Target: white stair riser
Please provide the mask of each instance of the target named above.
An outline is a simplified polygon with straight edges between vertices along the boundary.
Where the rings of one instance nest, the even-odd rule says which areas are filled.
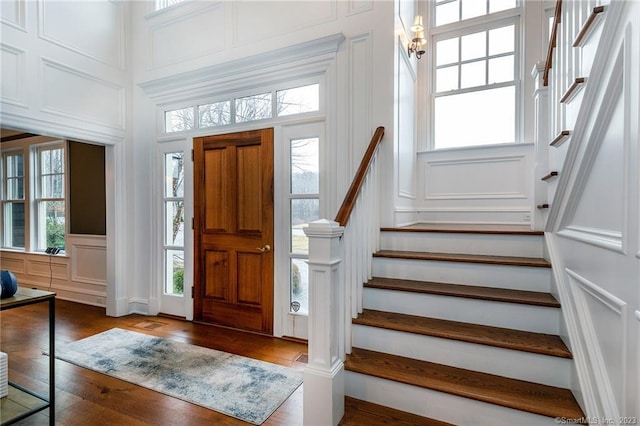
[[[373,276],[414,280],[474,285],[490,287],[546,292],[550,292],[550,268],[542,268],[515,266],[493,265],[473,263],[398,259],[375,257],[373,261]]]
[[[346,370],[346,395],[422,416],[428,417],[463,426],[514,426],[535,426],[554,425],[558,424],[554,419],[496,405],[405,384],[352,372]]]
[[[353,324],[353,346],[359,348],[442,364],[460,368],[554,386],[566,388],[570,386],[571,360],[562,358],[519,351],[441,338]]]
[[[381,249],[395,250],[452,253],[494,255],[501,256],[543,257],[543,236],[535,235],[474,234],[454,233],[419,233],[397,232],[381,232]]]
[[[551,334],[559,334],[560,312],[558,308],[543,307],[520,304],[427,294],[369,288],[365,288],[363,298],[364,308],[374,310],[450,320],[499,327]]]

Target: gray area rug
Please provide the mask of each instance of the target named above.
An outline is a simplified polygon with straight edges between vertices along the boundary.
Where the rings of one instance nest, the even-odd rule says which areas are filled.
[[[56,358],[93,370],[196,404],[254,424],[261,424],[302,384],[302,373],[289,368],[215,350],[168,340],[122,329],[115,328],[63,346],[56,350]]]

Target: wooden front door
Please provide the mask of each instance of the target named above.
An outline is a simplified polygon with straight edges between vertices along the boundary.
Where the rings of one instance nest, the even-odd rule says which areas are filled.
[[[196,138],[194,142],[194,236],[195,244],[194,320],[271,334],[273,333],[273,279],[274,273],[273,236],[274,231],[273,194],[273,128],[225,135]]]

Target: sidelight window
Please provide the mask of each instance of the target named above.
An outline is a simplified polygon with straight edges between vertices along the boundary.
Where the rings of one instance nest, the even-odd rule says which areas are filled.
[[[182,296],[184,292],[184,176],[184,152],[179,152],[164,153],[164,188],[163,192],[164,218],[164,284],[164,294]]]
[[[290,285],[291,311],[306,314],[308,313],[308,289],[309,281],[307,260],[309,252],[309,242],[303,230],[308,224],[320,218],[320,206],[319,145],[320,141],[318,137],[290,139],[290,188],[289,192],[290,210],[290,257],[291,279]]]

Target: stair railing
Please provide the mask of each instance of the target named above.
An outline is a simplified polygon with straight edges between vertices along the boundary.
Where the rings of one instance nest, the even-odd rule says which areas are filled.
[[[338,424],[344,413],[344,398],[345,394],[344,363],[345,357],[351,350],[351,319],[356,317],[362,310],[363,283],[371,278],[372,253],[378,249],[380,225],[378,187],[380,165],[377,160],[377,154],[384,132],[384,127],[378,127],[374,134],[334,221],[323,219],[312,223],[303,230],[309,239],[309,315],[308,362],[304,375],[304,424]]]

